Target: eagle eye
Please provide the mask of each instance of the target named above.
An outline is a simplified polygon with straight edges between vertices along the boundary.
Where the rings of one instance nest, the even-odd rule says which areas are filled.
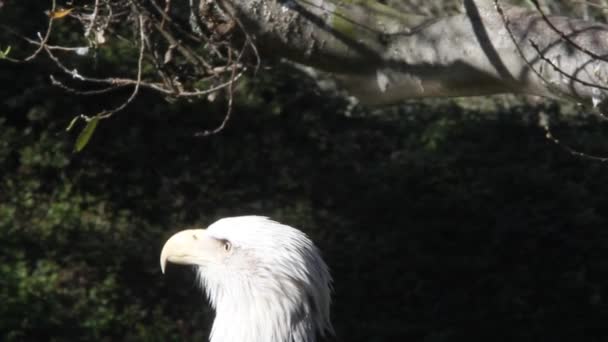
[[[232,249],[232,245],[230,241],[226,240],[222,240],[223,248],[226,252],[228,252]]]

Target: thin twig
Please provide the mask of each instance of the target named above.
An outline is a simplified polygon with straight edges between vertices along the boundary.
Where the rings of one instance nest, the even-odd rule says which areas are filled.
[[[230,83],[228,87],[228,107],[225,115],[223,120],[219,126],[212,130],[208,130],[201,132],[195,134],[196,137],[203,137],[211,135],[216,134],[223,130],[230,119],[232,111],[233,105],[233,83]],[[232,80],[236,77],[236,68],[237,64],[233,62],[232,66],[232,70],[230,78]],[[231,50],[229,51],[229,63],[232,55]]]
[[[603,61],[608,62],[607,58],[599,55],[589,50],[578,44],[571,39],[560,29],[555,26],[542,9],[540,5],[537,0],[530,0],[535,6],[537,10],[540,14],[544,22],[556,33],[560,36],[560,38],[568,43],[578,50],[581,51],[594,59]]]
[[[46,49],[47,54],[63,72],[72,77],[81,81],[85,82],[118,86],[126,86],[139,84],[139,86],[151,89],[167,95],[178,97],[197,97],[207,95],[210,93],[217,91],[228,86],[242,77],[247,68],[242,66],[242,71],[237,74],[233,79],[210,88],[204,90],[186,91],[177,91],[174,89],[169,89],[164,87],[158,83],[152,83],[141,80],[136,80],[125,78],[96,78],[82,75],[75,70],[71,70],[67,67],[48,49]],[[238,63],[234,66],[238,69],[240,65]]]
[[[92,90],[81,90],[70,87],[66,85],[62,82],[58,80],[52,75],[50,75],[51,83],[56,86],[70,93],[77,95],[98,95],[110,92],[121,88],[127,85],[123,84],[113,85],[102,89]]]
[[[165,7],[163,11],[163,14],[162,19],[160,25],[161,28],[164,28],[164,26],[166,18],[170,17],[169,14],[169,13],[171,6],[171,0],[166,0]]]
[[[494,4],[496,9],[500,16],[503,22],[503,25],[507,31],[518,53],[524,62],[528,67],[547,87],[554,88],[551,84],[551,82],[544,77],[532,64],[528,59],[524,53],[518,41],[514,35],[510,27],[510,22],[498,0],[494,0]]]
[[[92,30],[98,14],[99,6],[99,0],[95,0],[94,8],[92,14],[91,13],[89,24],[86,26],[84,35],[86,36],[84,37],[89,37],[91,30]]]
[[[234,88],[234,83],[242,77],[248,68],[240,63],[246,49],[251,48],[256,56],[257,62],[256,69],[260,64],[260,58],[253,41],[239,21],[234,18],[247,38],[236,59],[233,48],[225,41],[218,42],[207,40],[203,33],[198,37],[187,31],[170,16],[171,8],[170,1],[166,1],[163,9],[154,0],[145,3],[140,0],[132,0],[128,2],[116,2],[104,0],[96,0],[89,5],[81,6],[79,11],[75,11],[69,15],[80,22],[90,45],[77,47],[73,46],[50,45],[49,40],[54,28],[53,21],[56,8],[56,0],[52,0],[49,23],[45,35],[38,34],[38,40],[22,36],[10,28],[6,29],[36,47],[36,51],[25,60],[31,60],[44,50],[46,54],[62,72],[74,79],[85,83],[103,85],[101,89],[88,90],[75,88],[52,75],[50,77],[52,84],[70,93],[80,95],[99,95],[128,86],[134,87],[127,99],[115,108],[103,111],[93,116],[82,115],[87,121],[96,118],[107,118],[122,110],[136,98],[142,88],[148,88],[169,97],[180,98],[201,97],[228,87],[229,100],[226,116],[221,125],[215,131],[221,131],[231,117]],[[139,25],[139,51],[137,59],[137,73],[135,78],[126,78],[114,77],[100,78],[82,74],[57,53],[62,51],[83,55],[98,45],[89,36],[96,32],[106,32],[115,39],[121,39],[130,43],[135,39],[123,37],[120,33],[123,24],[128,22],[128,16],[136,17]],[[192,87],[191,82],[186,86],[181,84],[180,79],[185,78],[190,82],[195,76],[197,82],[209,82],[224,78],[224,73],[229,73],[228,78],[223,82],[201,90]],[[180,52],[173,59],[169,58],[169,65],[163,64],[163,55],[161,50],[167,46]],[[144,76],[144,58],[148,58],[157,72],[151,76]],[[204,40],[203,49],[213,54],[213,61],[207,61],[198,50]],[[21,62],[25,61],[6,57],[8,61]],[[200,72],[193,74],[190,70],[191,66]]]
[[[571,96],[561,90],[552,82],[546,79],[544,75],[542,75],[528,59],[525,55],[518,41],[515,37],[510,27],[510,23],[508,18],[504,12],[498,0],[494,0],[495,7],[503,22],[503,25],[507,31],[518,53],[524,62],[528,67],[543,83],[550,90],[558,95],[571,98]],[[563,76],[568,78],[573,81],[578,82],[583,85],[604,90],[608,90],[608,87],[604,87],[600,85],[584,81],[564,71],[560,67],[544,56],[544,55],[538,46],[533,40],[529,40],[533,48],[536,50],[537,54],[541,60],[549,64],[556,71]],[[601,118],[605,116],[600,113]]]
[[[261,64],[261,58],[258,50],[253,40],[243,24],[240,20],[240,19],[233,15],[231,11],[226,12],[230,14],[231,20],[235,21],[241,30],[241,32],[245,35],[246,41],[246,46],[247,44],[251,48],[254,53],[256,60],[256,62],[254,71],[256,74]],[[243,53],[244,49],[243,49],[240,55],[238,59],[239,61]]]
[[[201,35],[201,37],[194,35],[187,31],[182,28],[181,26],[174,22],[172,18],[157,4],[155,0],[150,0],[149,2],[156,11],[161,17],[162,21],[170,23],[173,27],[186,37],[200,43],[201,42],[209,40],[207,36]]]
[[[602,162],[608,162],[608,157],[604,157],[593,155],[588,154],[577,150],[563,143],[557,138],[552,134],[549,123],[549,119],[548,115],[543,112],[539,112],[539,124],[545,132],[545,138],[574,156],[586,159],[591,160]]]
[[[101,119],[105,119],[111,117],[115,113],[121,111],[133,101],[139,91],[142,77],[142,67],[144,55],[145,47],[145,37],[144,20],[141,14],[138,18],[140,33],[140,48],[137,67],[137,79],[133,91],[127,100],[123,102],[120,106],[108,111],[104,111],[103,113],[96,115]]]
[[[548,64],[561,75],[571,80],[579,83],[586,86],[608,91],[608,87],[585,81],[564,71],[543,54],[539,47],[533,40],[529,40],[531,45],[537,53],[540,59],[544,61]]]
[[[51,9],[49,13],[49,19],[46,32],[43,39],[41,36],[39,47],[29,56],[24,59],[25,62],[30,61],[36,57],[37,57],[39,53],[43,50],[50,37],[52,30],[54,18],[53,15],[56,9],[56,0],[52,0],[52,4]]]

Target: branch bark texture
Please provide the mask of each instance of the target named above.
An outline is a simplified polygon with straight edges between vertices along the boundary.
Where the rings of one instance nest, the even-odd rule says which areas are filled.
[[[391,104],[410,98],[446,96],[470,96],[503,93],[517,93],[557,98],[567,98],[581,103],[604,107],[608,82],[608,25],[558,16],[546,16],[541,12],[508,5],[502,1],[484,0],[464,0],[462,13],[442,18],[429,18],[401,13],[374,0],[220,0],[223,8],[238,20],[254,37],[263,56],[281,57],[335,74],[345,87],[363,102],[370,104]]]

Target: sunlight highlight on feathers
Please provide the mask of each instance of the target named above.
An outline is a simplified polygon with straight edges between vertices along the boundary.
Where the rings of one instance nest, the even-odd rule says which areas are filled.
[[[217,248],[211,256],[205,255],[205,262],[196,263],[198,279],[216,313],[210,338],[211,342],[315,342],[318,335],[333,333],[330,321],[331,277],[328,268],[315,245],[303,232],[264,217],[254,216],[223,218],[214,223],[205,231],[205,237],[222,244],[223,248]]]

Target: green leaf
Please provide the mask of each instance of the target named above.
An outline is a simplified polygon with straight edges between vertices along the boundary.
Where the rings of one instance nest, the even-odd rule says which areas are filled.
[[[99,121],[99,117],[96,116],[89,120],[77,138],[74,149],[75,152],[79,152],[87,145],[95,130]]]
[[[11,46],[9,46],[3,51],[0,50],[0,59],[4,59],[8,57],[8,53],[9,54],[11,50]]]

